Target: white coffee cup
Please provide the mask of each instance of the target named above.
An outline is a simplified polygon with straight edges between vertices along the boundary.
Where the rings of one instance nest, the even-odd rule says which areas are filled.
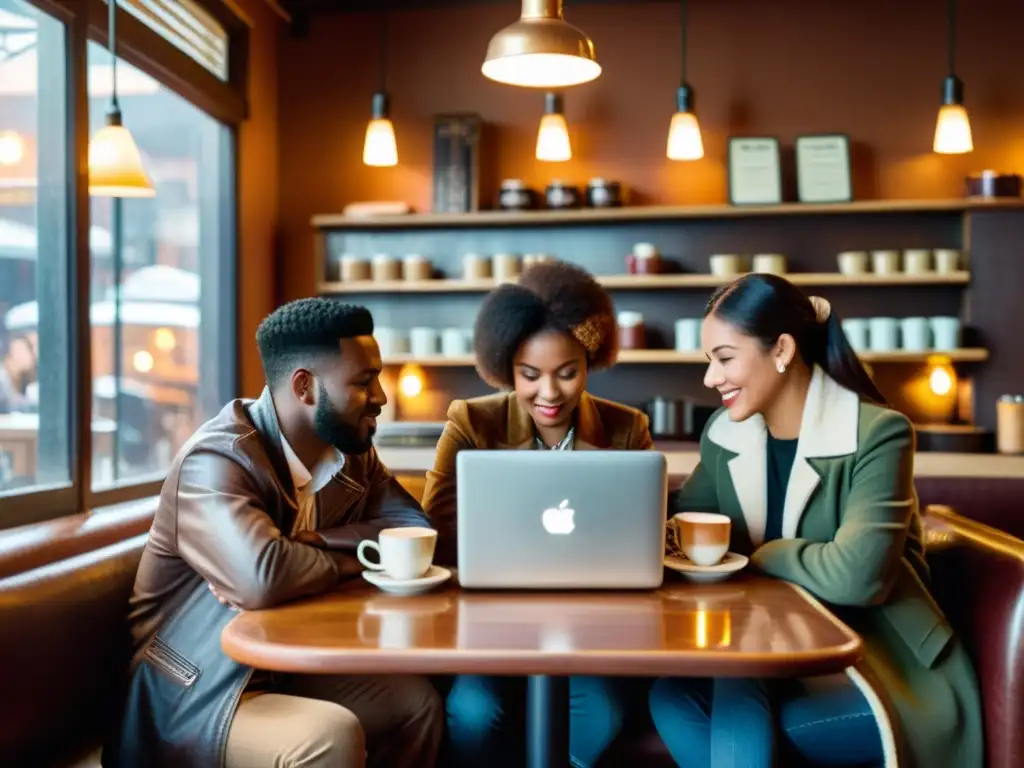
[[[869,332],[870,348],[874,351],[884,352],[899,349],[899,323],[896,318],[886,317],[871,317],[869,321]]]
[[[864,318],[849,318],[842,321],[842,328],[851,347],[858,352],[867,350],[869,347],[869,327],[868,320]]]
[[[946,351],[957,349],[960,345],[961,327],[960,318],[951,316],[939,316],[930,318],[930,324],[933,336],[935,349]]]
[[[385,357],[406,354],[408,353],[408,340],[403,333],[397,329],[389,327],[377,327],[374,331],[374,337],[377,342],[381,355]]]
[[[756,273],[783,275],[787,273],[787,261],[785,255],[772,253],[761,253],[753,255],[752,262],[752,271]]]
[[[908,274],[922,274],[930,272],[932,268],[932,251],[928,249],[923,249],[915,248],[913,249],[905,249],[903,253],[903,271]]]
[[[873,271],[877,274],[882,275],[892,275],[900,272],[900,251],[896,250],[876,250],[871,253]]]
[[[723,277],[729,277],[738,275],[743,272],[743,263],[739,255],[733,254],[713,254],[709,259],[710,271],[712,275]]]
[[[699,318],[682,318],[675,321],[675,347],[676,351],[695,351],[700,349],[701,345],[701,334],[702,320]]]
[[[841,273],[847,275],[859,275],[867,272],[869,265],[869,257],[867,251],[845,251],[838,254],[837,258],[838,268]]]
[[[456,357],[465,355],[470,353],[470,340],[467,336],[465,329],[459,328],[444,328],[441,334],[441,354],[448,357]]]
[[[960,252],[955,249],[934,249],[935,270],[940,274],[947,274],[955,272],[959,268],[960,260]]]
[[[900,321],[901,328],[902,348],[911,351],[925,351],[931,347],[931,330],[928,319],[923,317],[907,317]]]
[[[371,570],[382,571],[395,580],[409,580],[421,577],[430,569],[434,555],[437,538],[437,530],[419,527],[386,528],[380,532],[377,542],[367,539],[360,542],[357,548],[356,555],[361,564]],[[379,562],[373,562],[367,559],[364,553],[366,549],[373,549],[379,554]]]
[[[435,328],[425,327],[415,327],[410,330],[410,351],[413,356],[418,357],[430,357],[438,354],[439,348],[439,336],[438,332]]]

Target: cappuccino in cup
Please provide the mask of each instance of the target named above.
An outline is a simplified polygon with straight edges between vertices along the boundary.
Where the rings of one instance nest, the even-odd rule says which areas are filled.
[[[437,531],[429,528],[417,527],[401,527],[381,530],[377,543],[368,539],[360,542],[356,552],[357,558],[362,565],[370,570],[381,571],[395,580],[409,580],[422,577],[430,568],[436,548]],[[379,562],[370,561],[364,552],[368,549],[374,549],[378,554]]]
[[[728,551],[730,541],[731,521],[728,516],[715,513],[691,512],[684,512],[674,515],[670,522],[674,530],[680,548],[685,556],[697,566],[713,566],[718,564]]]

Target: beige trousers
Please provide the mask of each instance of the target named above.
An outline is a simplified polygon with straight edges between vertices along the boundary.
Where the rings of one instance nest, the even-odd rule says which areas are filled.
[[[444,725],[444,706],[432,684],[425,678],[410,676],[275,675],[269,692],[245,692],[228,733],[225,768],[431,768],[436,760]]]

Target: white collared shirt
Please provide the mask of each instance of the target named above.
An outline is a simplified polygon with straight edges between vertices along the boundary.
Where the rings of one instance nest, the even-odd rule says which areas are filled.
[[[295,490],[298,513],[291,532],[292,537],[298,532],[315,530],[317,524],[316,503],[316,496],[345,465],[345,456],[335,448],[329,448],[321,457],[311,471],[304,465],[282,434],[281,442]]]
[[[535,435],[535,439],[534,448],[538,450],[556,450],[558,451],[573,450],[574,446],[574,437],[575,427],[571,427],[568,432],[559,443],[554,446],[548,447],[538,435]]]

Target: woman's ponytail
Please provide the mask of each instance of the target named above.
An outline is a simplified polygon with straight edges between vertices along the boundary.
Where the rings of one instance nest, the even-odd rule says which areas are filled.
[[[818,304],[814,300],[819,297],[811,297],[813,303],[818,314],[818,321],[823,327],[821,357],[816,361],[828,375],[843,387],[858,394],[862,400],[869,401],[887,407],[888,403],[871,378],[855,351],[849,343],[839,319],[829,307],[827,316],[822,319]]]

